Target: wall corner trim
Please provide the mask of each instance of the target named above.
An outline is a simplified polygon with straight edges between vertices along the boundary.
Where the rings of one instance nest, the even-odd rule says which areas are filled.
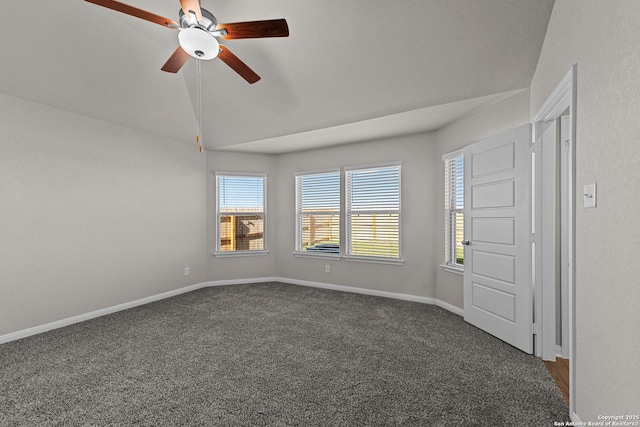
[[[203,282],[128,302],[44,324],[0,336],[0,344],[6,343],[78,323],[138,306],[208,287],[228,286],[241,284],[278,282],[296,285],[369,295],[420,303],[435,305],[463,317],[463,310],[448,303],[433,298],[354,287],[279,277],[262,277],[258,278],[235,279]]]

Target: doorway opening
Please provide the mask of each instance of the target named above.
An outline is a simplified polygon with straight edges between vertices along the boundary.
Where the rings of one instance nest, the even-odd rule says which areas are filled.
[[[575,415],[575,232],[575,194],[576,74],[577,68],[574,64],[534,118],[534,184],[533,205],[534,261],[533,276],[535,307],[535,323],[540,324],[540,331],[535,337],[535,354],[547,361],[556,363],[547,365],[562,374],[562,370],[568,368],[568,396],[571,417]]]

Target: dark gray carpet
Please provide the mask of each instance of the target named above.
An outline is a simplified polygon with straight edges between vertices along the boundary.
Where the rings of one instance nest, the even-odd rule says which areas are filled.
[[[568,409],[542,362],[465,323],[460,317],[434,306],[341,292],[274,283],[208,288],[20,340],[0,345],[0,426],[152,425],[317,425],[552,426],[554,421],[568,421]]]

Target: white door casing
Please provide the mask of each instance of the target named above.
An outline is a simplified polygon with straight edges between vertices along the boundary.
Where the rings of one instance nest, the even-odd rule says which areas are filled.
[[[560,169],[561,175],[560,179],[561,197],[560,201],[561,205],[561,229],[562,233],[560,261],[561,267],[561,294],[560,298],[561,312],[561,356],[568,359],[570,355],[569,348],[569,330],[570,326],[569,311],[569,298],[570,280],[571,276],[570,271],[572,263],[571,258],[572,245],[571,240],[571,230],[574,222],[570,213],[573,212],[573,202],[570,196],[572,193],[572,180],[571,134],[570,130],[571,126],[571,119],[570,115],[560,116],[561,127],[560,148]]]
[[[535,154],[535,189],[534,203],[535,231],[540,237],[536,243],[534,260],[535,276],[534,286],[537,290],[540,306],[535,315],[540,317],[542,332],[535,340],[536,354],[546,360],[555,361],[557,354],[569,359],[569,296],[571,259],[570,254],[570,230],[572,226],[570,188],[571,183],[570,144],[570,118],[569,115],[535,123],[535,131],[540,148]],[[561,347],[556,341],[557,328],[561,328]],[[557,286],[561,287],[560,295],[557,294]],[[557,306],[561,307],[559,317]]]
[[[557,151],[558,147],[557,136],[558,131],[557,120],[551,120],[543,122],[536,123],[536,131],[538,148],[535,153],[535,163],[536,189],[534,197],[535,215],[534,228],[536,233],[539,237],[534,244],[536,265],[534,278],[536,285],[540,287],[541,304],[544,300],[540,322],[542,326],[541,336],[537,337],[536,346],[541,346],[542,359],[547,360],[555,360],[556,352],[556,302],[557,264],[557,230],[558,188]],[[541,286],[547,282],[550,286]]]
[[[523,126],[471,145],[464,149],[465,196],[464,221],[465,242],[464,297],[464,320],[474,325],[529,354],[533,353],[532,325],[533,311],[531,268],[531,155],[530,151],[531,125]]]

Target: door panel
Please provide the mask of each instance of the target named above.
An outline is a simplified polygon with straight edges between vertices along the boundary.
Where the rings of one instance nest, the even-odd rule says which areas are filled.
[[[515,304],[514,297],[512,292],[503,292],[491,287],[488,287],[474,282],[473,297],[473,302],[476,307],[483,307],[483,309],[512,322],[515,322],[515,313],[514,309]]]
[[[515,222],[513,218],[472,218],[472,241],[479,242],[494,243],[512,245],[515,243]]]
[[[513,284],[515,280],[515,257],[491,252],[477,251],[472,249],[474,258],[473,267],[473,274],[495,279],[508,283]]]
[[[482,153],[478,153],[473,157],[472,166],[472,176],[477,177],[485,174],[494,173],[503,170],[509,170],[514,168],[515,161],[514,156],[514,147],[511,145],[505,145]]]
[[[471,145],[464,149],[465,165],[465,238],[470,242],[465,248],[464,298],[464,316],[466,321],[490,333],[527,353],[533,353],[532,325],[531,248],[530,238],[531,226],[531,156],[529,148],[531,137],[530,124]]]
[[[513,207],[515,203],[515,190],[513,181],[507,181],[505,182],[499,182],[481,185],[477,185],[472,188],[472,205],[474,209],[479,209],[488,208],[493,209],[499,207]]]

